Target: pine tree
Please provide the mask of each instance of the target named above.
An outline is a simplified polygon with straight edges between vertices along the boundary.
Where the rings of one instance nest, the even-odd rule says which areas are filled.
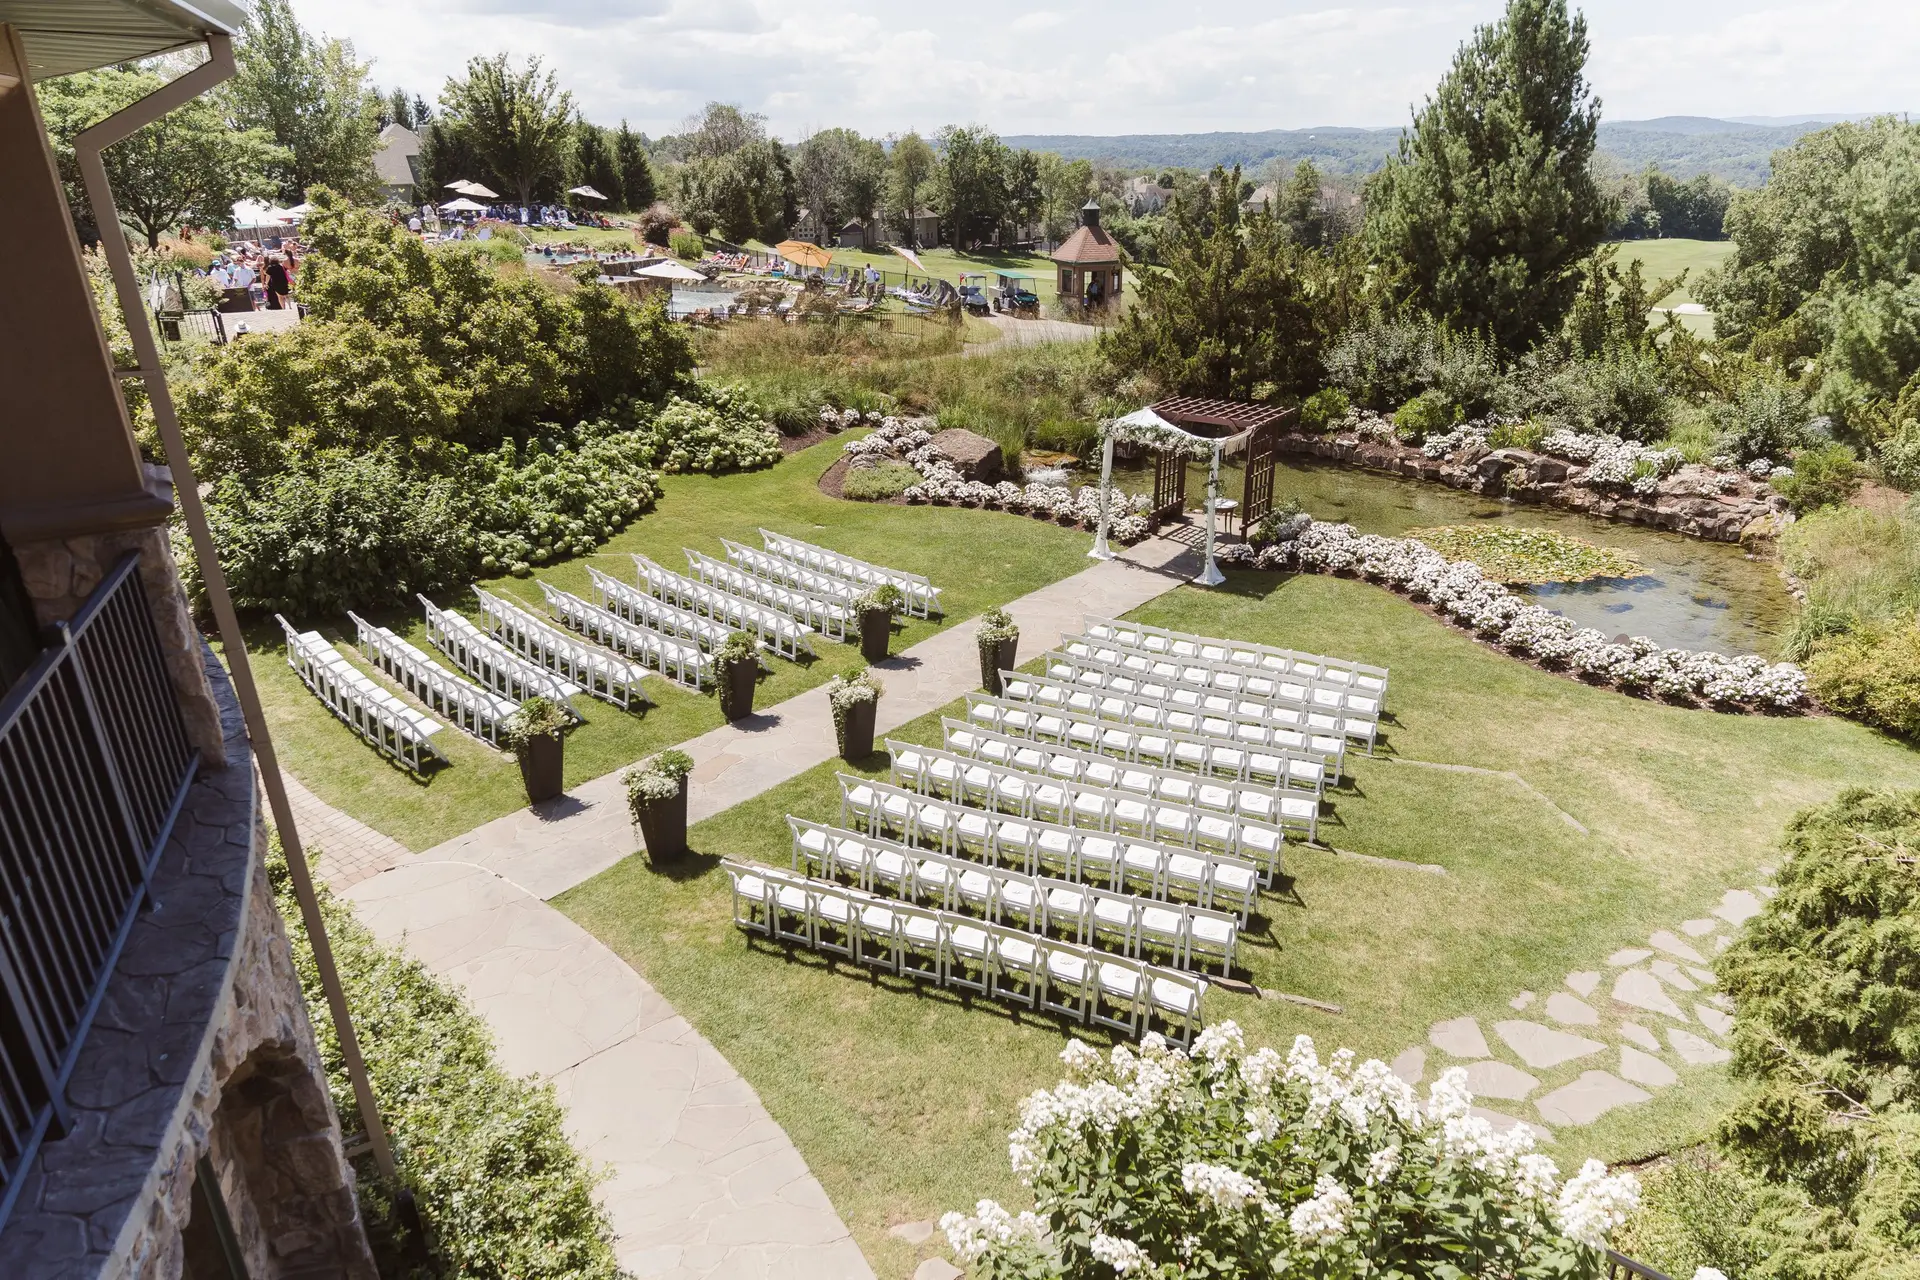
[[[620,176],[622,203],[619,207],[632,212],[642,212],[654,203],[657,197],[656,183],[643,137],[634,133],[623,118],[615,137],[614,157]]]
[[[1508,350],[1521,350],[1559,326],[1579,287],[1581,264],[1603,238],[1612,209],[1589,169],[1601,108],[1583,76],[1589,44],[1584,17],[1569,18],[1565,0],[1511,0],[1502,21],[1477,30],[1401,141],[1400,152],[1369,184],[1366,234],[1375,258],[1393,272],[1398,293],[1458,329],[1482,331]]]

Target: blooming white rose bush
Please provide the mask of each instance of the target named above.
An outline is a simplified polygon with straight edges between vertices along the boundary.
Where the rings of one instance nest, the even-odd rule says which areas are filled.
[[[994,484],[966,480],[930,448],[932,419],[885,417],[869,435],[844,446],[850,469],[874,465],[882,461],[902,461],[914,467],[923,479],[903,492],[907,502],[964,505],[1094,526],[1100,518],[1100,489],[1096,486],[1073,487],[1044,480],[1023,486],[1004,481]],[[1111,495],[1109,539],[1129,544],[1147,536],[1148,528],[1144,513],[1152,503],[1146,495],[1128,495],[1115,490]],[[1063,473],[1049,469],[1049,476]]]
[[[1638,1184],[1592,1160],[1565,1182],[1524,1125],[1501,1134],[1473,1114],[1463,1068],[1446,1071],[1423,1100],[1384,1064],[1341,1051],[1323,1064],[1306,1035],[1283,1057],[1270,1048],[1247,1053],[1237,1024],[1222,1021],[1200,1033],[1190,1057],[1153,1035],[1104,1057],[1076,1039],[1062,1054],[1069,1078],[1027,1099],[1008,1148],[1014,1173],[1034,1192],[1035,1211],[1016,1215],[989,1200],[940,1222],[950,1244],[980,1280],[1102,1280],[1115,1275],[1141,1278],[1394,1275],[1515,1276],[1588,1280],[1599,1273],[1607,1236],[1638,1203]]]
[[[1598,630],[1581,627],[1565,616],[1526,601],[1501,584],[1488,580],[1476,564],[1449,559],[1418,540],[1357,533],[1351,526],[1298,518],[1286,531],[1286,538],[1257,549],[1242,543],[1220,550],[1215,559],[1228,566],[1354,573],[1429,602],[1464,627],[1512,651],[1533,656],[1546,665],[1672,700],[1698,700],[1723,708],[1787,711],[1805,709],[1807,684],[1804,672],[1793,663],[1770,664],[1761,658],[1662,647],[1644,636],[1616,644]]]

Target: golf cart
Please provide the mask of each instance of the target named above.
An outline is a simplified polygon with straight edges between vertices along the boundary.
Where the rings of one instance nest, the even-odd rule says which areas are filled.
[[[994,303],[998,310],[1008,313],[1029,313],[1037,315],[1040,301],[1032,283],[1036,277],[1026,273],[1003,272],[997,273],[998,289]]]
[[[990,313],[992,309],[986,287],[987,275],[978,273],[960,273],[958,289],[961,304],[965,310],[971,313],[984,316]]]

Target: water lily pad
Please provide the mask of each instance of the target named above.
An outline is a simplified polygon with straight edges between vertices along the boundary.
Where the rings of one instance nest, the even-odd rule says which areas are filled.
[[[1558,531],[1503,525],[1457,525],[1411,530],[1409,535],[1449,558],[1470,560],[1492,580],[1507,584],[1569,583],[1598,578],[1632,578],[1644,572],[1641,565],[1628,555]]]

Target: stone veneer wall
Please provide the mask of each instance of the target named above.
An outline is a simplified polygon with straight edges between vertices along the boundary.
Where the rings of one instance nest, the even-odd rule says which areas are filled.
[[[1551,505],[1599,517],[1634,523],[1714,541],[1739,542],[1746,538],[1773,536],[1784,523],[1785,503],[1742,475],[1731,492],[1719,492],[1716,472],[1691,464],[1664,478],[1652,494],[1595,490],[1580,483],[1586,467],[1554,456],[1518,449],[1468,448],[1449,458],[1431,459],[1417,446],[1367,439],[1349,433],[1330,437],[1287,432],[1278,439],[1280,452],[1306,455],[1416,479],[1433,481],[1480,494]]]
[[[354,1186],[287,939],[265,872],[266,834],[256,798],[253,762],[227,678],[202,645],[202,677],[221,716],[223,767],[202,769],[164,854],[154,884],[159,904],[137,921],[69,1086],[75,1126],[64,1138],[43,1144],[0,1237],[0,1274],[14,1280],[60,1277],[173,1280],[180,1275],[196,1160],[209,1153],[253,1280],[311,1276],[370,1280],[376,1273],[358,1211]]]

